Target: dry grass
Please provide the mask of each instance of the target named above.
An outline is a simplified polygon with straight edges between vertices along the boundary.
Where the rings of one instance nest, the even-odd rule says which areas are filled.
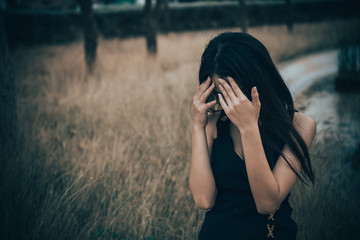
[[[335,77],[329,77],[323,79],[298,96],[297,101],[300,101],[304,106],[300,107],[307,113],[313,115],[317,121],[317,135],[313,143],[313,147],[311,152],[312,156],[313,166],[316,171],[316,185],[312,188],[305,187],[298,184],[292,192],[292,202],[295,207],[293,215],[301,230],[298,235],[298,239],[357,239],[360,233],[360,229],[356,226],[360,220],[360,211],[358,207],[360,199],[360,170],[353,161],[355,160],[353,157],[355,149],[359,147],[360,141],[360,93],[337,93],[335,90]],[[360,160],[358,155],[356,162]]]
[[[24,145],[18,161],[11,163],[6,171],[2,194],[2,207],[6,206],[4,226],[7,230],[6,236],[15,236],[28,239],[142,239],[149,235],[149,239],[195,239],[200,228],[204,212],[195,208],[187,183],[191,150],[191,123],[190,104],[195,89],[200,56],[207,42],[221,30],[162,35],[158,36],[159,52],[156,58],[147,56],[144,38],[101,40],[98,51],[98,68],[94,77],[87,76],[84,69],[82,44],[78,42],[69,45],[45,46],[33,48],[18,48],[13,54],[16,77],[19,124]],[[295,25],[293,34],[287,33],[285,26],[250,28],[249,32],[264,42],[276,62],[310,51],[338,46],[342,39],[352,39],[351,33],[358,28],[359,21],[349,21]],[[312,216],[311,208],[303,207],[304,215]],[[305,229],[299,229],[301,236],[306,236]],[[296,192],[296,198],[302,198],[301,192]],[[305,199],[304,205],[311,204],[311,200]]]

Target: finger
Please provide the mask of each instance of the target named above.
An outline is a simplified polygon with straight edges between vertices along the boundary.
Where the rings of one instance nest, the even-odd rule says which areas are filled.
[[[256,87],[253,87],[251,91],[252,98],[252,102],[254,106],[256,106],[259,110],[261,105],[258,92]]]
[[[207,89],[203,87],[208,83],[210,83],[210,77],[208,77],[207,80],[206,80],[199,85],[200,84],[198,84],[196,92],[194,96],[194,98],[199,99],[204,91],[203,88],[205,89]]]
[[[228,92],[222,84],[220,82],[219,87],[224,98],[227,104],[227,105],[231,104],[232,100],[231,97],[230,97]]]
[[[226,112],[227,112],[228,106],[225,100],[221,94],[218,94],[219,98],[220,104],[224,110]]]
[[[200,97],[200,101],[203,102],[205,102],[207,98],[208,98],[210,94],[213,90],[215,86],[215,85],[213,82],[205,91],[205,93],[204,91]]]
[[[210,102],[205,104],[206,111],[207,110],[208,110],[212,107],[216,105],[217,101],[216,103],[216,100],[214,100]]]
[[[231,101],[234,101],[237,97],[234,92],[231,86],[224,80],[219,78],[219,81],[221,84],[225,89],[228,94],[229,97]]]
[[[245,96],[241,90],[238,85],[232,77],[227,77],[231,86],[237,97],[243,97]]]
[[[202,94],[209,86],[211,82],[211,78],[209,76],[206,81],[205,81],[201,84],[200,85],[198,89],[200,94]]]

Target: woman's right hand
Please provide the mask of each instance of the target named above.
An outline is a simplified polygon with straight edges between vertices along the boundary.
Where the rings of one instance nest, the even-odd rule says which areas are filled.
[[[209,76],[206,81],[205,81],[200,85],[198,86],[197,91],[193,98],[193,124],[199,126],[204,127],[207,125],[208,121],[208,110],[216,104],[216,100],[206,103],[206,101],[210,94],[213,90],[215,86],[215,84],[211,82],[211,78]]]

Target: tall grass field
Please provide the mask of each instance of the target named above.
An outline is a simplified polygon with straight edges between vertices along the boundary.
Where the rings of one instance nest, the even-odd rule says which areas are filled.
[[[147,55],[145,38],[99,39],[97,66],[94,75],[87,75],[84,63],[83,45],[81,41],[63,45],[47,45],[35,47],[18,47],[12,51],[12,59],[15,72],[17,109],[21,143],[21,151],[17,160],[9,163],[1,180],[0,207],[2,211],[2,239],[114,239],[129,240],[196,239],[202,223],[205,212],[196,208],[189,190],[188,181],[191,153],[191,103],[198,81],[197,76],[201,55],[207,42],[219,33],[225,31],[241,31],[234,28],[158,35],[158,55],[153,57]],[[339,237],[359,233],[360,213],[358,208],[360,172],[349,168],[341,146],[341,140],[335,130],[325,138],[317,135],[311,150],[317,181],[313,188],[298,183],[292,192],[291,203],[294,209],[293,217],[298,224],[298,239],[352,239]],[[292,33],[287,32],[286,26],[267,26],[250,28],[249,33],[261,40],[268,49],[276,64],[303,54],[339,47],[341,43],[359,40],[360,20],[347,20],[295,25]],[[357,104],[348,103],[346,111],[360,109],[359,98],[355,97]],[[296,101],[306,109],[306,98]]]

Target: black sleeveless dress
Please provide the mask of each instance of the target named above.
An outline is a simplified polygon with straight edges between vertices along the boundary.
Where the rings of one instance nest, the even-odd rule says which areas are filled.
[[[229,131],[229,120],[222,121],[220,116],[216,123],[218,131],[217,136],[213,143],[211,165],[217,188],[217,195],[214,207],[206,213],[202,227],[199,234],[199,240],[241,240],[253,239],[258,240],[267,239],[296,240],[297,225],[291,218],[292,209],[288,202],[289,194],[278,209],[274,214],[268,214],[264,215],[257,212],[256,207],[251,191],[249,183],[244,160],[240,158],[234,150],[233,143]]]

